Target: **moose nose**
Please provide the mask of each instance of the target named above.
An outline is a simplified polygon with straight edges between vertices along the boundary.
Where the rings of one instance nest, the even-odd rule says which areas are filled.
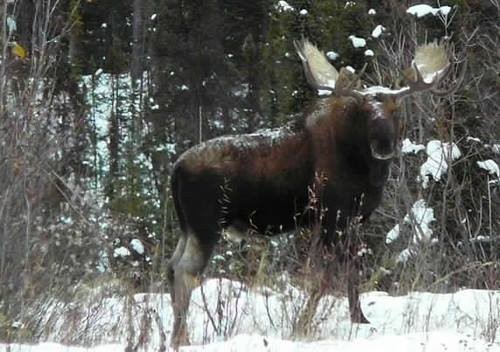
[[[394,157],[394,149],[389,141],[379,141],[375,140],[370,143],[371,153],[373,158],[380,160],[386,160],[390,159]]]

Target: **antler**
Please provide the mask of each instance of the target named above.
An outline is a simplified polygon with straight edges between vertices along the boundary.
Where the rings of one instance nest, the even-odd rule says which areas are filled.
[[[400,89],[394,90],[386,87],[378,86],[369,87],[359,92],[361,95],[389,95],[397,98],[401,98],[415,93],[429,90],[434,94],[440,96],[445,96],[454,92],[461,84],[464,78],[466,69],[466,64],[464,63],[456,84],[449,89],[445,90],[439,90],[435,87],[451,72],[451,67],[448,56],[447,50],[443,44],[438,44],[436,42],[420,46],[416,50],[415,57],[410,68],[404,71],[408,82],[407,86]]]
[[[294,46],[303,64],[304,70],[308,82],[314,89],[332,91],[336,88],[335,87],[339,73],[327,60],[323,53],[314,45],[306,39],[302,39],[301,41],[294,41]]]
[[[312,87],[318,90],[334,91],[339,95],[351,95],[356,97],[360,96],[358,92],[354,90],[356,84],[359,80],[359,78],[364,72],[366,68],[366,63],[359,74],[355,74],[344,67],[338,72],[328,61],[323,53],[314,45],[306,39],[299,41],[294,41],[295,48],[303,64],[305,75],[308,82]]]
[[[410,73],[414,77],[414,81],[409,80],[408,86],[402,89],[396,96],[400,98],[422,91],[430,90],[436,86],[449,72],[450,65],[447,53],[445,47],[434,42],[434,43],[424,45],[417,48]]]
[[[405,70],[408,86],[396,90],[381,86],[374,86],[359,90],[354,87],[361,74],[355,75],[349,72],[344,67],[339,73],[327,60],[324,54],[314,45],[305,38],[300,41],[294,41],[294,45],[303,65],[307,81],[314,88],[318,90],[336,91],[337,95],[350,95],[356,97],[368,95],[387,95],[400,98],[419,92],[430,90],[434,95],[443,96],[451,94],[460,86],[465,76],[466,64],[464,63],[456,84],[447,90],[437,90],[437,85],[452,71],[446,47],[443,43],[439,44],[435,42],[417,47],[414,59],[410,68]]]
[[[416,81],[409,81],[407,87],[403,88],[393,95],[397,98],[402,98],[408,95],[411,95],[415,93],[430,90],[436,86],[441,79],[437,77],[437,75],[428,82],[424,79],[417,65],[413,64],[413,68],[415,71],[416,77]]]
[[[467,71],[467,60],[464,60],[459,74],[455,84],[449,88],[444,90],[437,89],[435,88],[431,88],[431,91],[433,94],[441,97],[450,95],[456,92],[461,85],[464,79],[466,71]]]

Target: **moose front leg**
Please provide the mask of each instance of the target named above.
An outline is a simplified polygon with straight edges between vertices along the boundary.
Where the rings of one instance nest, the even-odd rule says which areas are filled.
[[[337,276],[341,270],[335,270],[336,266],[344,267],[347,284],[347,292],[350,316],[352,322],[355,323],[370,323],[369,322],[362,312],[359,296],[359,288],[360,277],[359,273],[360,269],[360,258],[357,254],[358,250],[357,245],[349,243],[346,247],[342,240],[335,244],[335,255],[333,252],[332,243],[328,243],[325,248],[329,254],[327,257],[327,263],[323,270],[324,270],[323,277],[324,275],[323,282],[335,282],[332,277],[337,272]],[[343,234],[348,237],[353,234]]]
[[[327,218],[327,231],[325,243],[326,247],[334,250],[334,257],[337,264],[345,270],[345,278],[347,282],[347,292],[350,316],[352,323],[369,323],[368,319],[363,314],[359,298],[360,267],[360,262],[361,258],[358,254],[360,243],[358,234],[359,218],[354,219],[341,215],[347,211],[338,210]],[[339,228],[344,230],[338,230]]]
[[[351,322],[356,323],[369,323],[368,319],[364,315],[361,308],[359,297],[359,273],[360,267],[359,262],[359,258],[357,258],[357,253],[352,253],[350,249],[346,264],[347,286],[348,299]]]

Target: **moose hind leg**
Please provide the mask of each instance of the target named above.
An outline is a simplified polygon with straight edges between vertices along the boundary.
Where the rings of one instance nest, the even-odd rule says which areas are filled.
[[[167,265],[167,276],[169,287],[172,304],[176,303],[175,302],[174,277],[174,269],[177,265],[181,258],[185,250],[187,237],[186,234],[182,233],[180,238],[177,244],[174,252]]]
[[[189,345],[189,337],[187,329],[187,315],[191,294],[193,289],[200,284],[201,279],[201,275],[209,259],[215,243],[202,241],[195,235],[193,233],[188,234],[182,255],[176,264],[174,262],[173,273],[173,286],[172,286],[174,301],[172,301],[174,317],[174,323],[171,338],[171,346],[176,348],[181,345]]]

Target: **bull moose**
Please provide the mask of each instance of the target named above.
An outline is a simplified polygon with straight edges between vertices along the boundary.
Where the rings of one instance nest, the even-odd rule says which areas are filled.
[[[326,211],[321,221],[321,240],[327,248],[334,242],[339,230],[345,229],[354,218],[367,218],[380,203],[389,168],[397,146],[399,130],[397,109],[400,99],[416,92],[428,90],[438,94],[437,85],[447,73],[450,65],[444,45],[433,43],[420,46],[416,50],[407,87],[397,89],[375,86],[359,89],[358,77],[344,67],[338,72],[309,40],[304,39],[294,43],[308,82],[314,88],[333,92],[326,98],[320,99],[313,111],[306,116],[303,122],[273,130],[214,138],[193,147],[180,156],[175,164],[171,180],[172,194],[182,233],[175,250],[168,264],[168,276],[174,315],[171,345],[175,347],[189,343],[186,321],[191,292],[199,283],[201,275],[223,230],[237,231],[243,235],[250,233],[275,234],[311,225],[308,215],[298,222],[297,214],[307,214],[311,187],[320,188],[321,203]],[[357,285],[359,270],[349,270],[347,280],[350,315],[353,322],[364,323],[368,322],[361,310]],[[349,262],[355,262],[356,248],[348,247],[340,250],[345,252]],[[318,174],[321,181],[317,186]]]

